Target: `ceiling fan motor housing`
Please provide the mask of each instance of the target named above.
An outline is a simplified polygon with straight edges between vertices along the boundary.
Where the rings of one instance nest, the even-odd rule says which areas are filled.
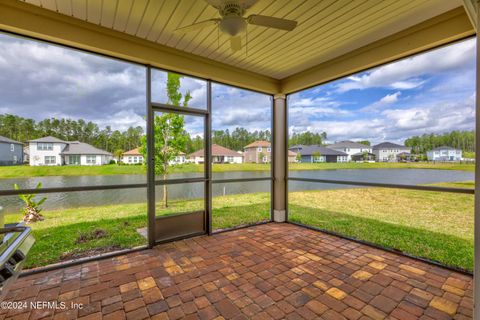
[[[219,11],[223,19],[220,21],[219,26],[220,30],[230,35],[231,36],[235,36],[245,31],[247,23],[243,17],[243,15],[245,12],[244,8],[236,1],[224,1],[223,5]]]

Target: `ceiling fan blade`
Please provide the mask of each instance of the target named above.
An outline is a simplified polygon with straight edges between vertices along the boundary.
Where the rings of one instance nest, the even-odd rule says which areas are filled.
[[[218,22],[221,20],[219,19],[211,19],[203,21],[202,21],[194,24],[179,28],[178,28],[174,31],[179,32],[186,33],[198,30],[211,26],[218,24]]]
[[[242,47],[242,43],[241,36],[235,36],[230,38],[230,45],[233,52],[240,50]]]
[[[273,28],[289,31],[292,31],[297,25],[297,21],[290,20],[279,18],[272,17],[268,16],[258,15],[251,15],[247,18],[247,22],[251,24],[256,25]]]

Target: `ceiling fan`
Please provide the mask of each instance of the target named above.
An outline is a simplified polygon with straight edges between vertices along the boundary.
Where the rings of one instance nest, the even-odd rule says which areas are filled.
[[[292,31],[297,25],[296,21],[268,16],[254,14],[244,17],[245,12],[257,2],[257,0],[204,0],[210,5],[217,9],[221,17],[198,22],[191,25],[178,28],[174,31],[185,33],[195,31],[212,26],[218,26],[220,31],[230,36],[230,46],[233,51],[239,51],[242,47],[241,33],[245,32],[248,24],[283,30],[288,31]]]

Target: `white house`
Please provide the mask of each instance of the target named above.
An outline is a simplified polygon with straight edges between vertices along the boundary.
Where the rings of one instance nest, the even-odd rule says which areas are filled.
[[[50,136],[29,141],[29,163],[31,166],[56,165],[99,165],[108,164],[113,158],[112,154],[106,151],[94,147],[88,144],[77,141],[64,141],[54,137]]]
[[[342,141],[326,146],[330,149],[346,153],[348,155],[347,157],[348,161],[352,161],[352,156],[355,155],[367,153],[371,154],[372,152],[372,147],[370,146],[351,141]]]
[[[427,157],[429,161],[458,161],[462,160],[462,150],[461,150],[446,146],[442,146],[433,149],[429,151],[427,151]]]
[[[212,157],[212,163],[243,163],[243,156],[242,154],[219,145],[213,144],[211,149],[212,151],[211,155]],[[204,163],[204,158],[205,154],[204,149],[201,149],[189,155],[187,161],[192,163],[199,164]]]
[[[65,148],[67,146],[68,142],[59,139],[51,136],[45,137],[29,141],[29,163],[31,166],[54,165],[63,165],[63,158],[61,153]]]
[[[130,150],[122,154],[121,162],[125,164],[135,164],[142,163],[144,162],[144,158],[142,154],[140,153],[139,148],[135,148],[135,149]]]
[[[174,165],[183,164],[187,162],[186,159],[186,154],[182,152],[180,152],[173,160],[169,161],[169,165]]]
[[[125,164],[140,164],[144,162],[144,158],[143,154],[140,153],[139,148],[135,148],[135,149],[130,150],[122,154],[121,162]],[[169,165],[174,165],[186,163],[186,154],[182,152],[180,152],[173,160],[169,161]]]
[[[70,165],[102,165],[109,164],[112,159],[113,161],[113,155],[107,151],[99,149],[88,144],[77,141],[69,142],[68,141],[67,145],[61,153],[61,155],[63,158],[63,164]]]
[[[383,142],[372,147],[373,153],[375,156],[377,162],[394,162],[398,161],[400,154],[405,153],[410,153],[411,149],[405,146],[396,144],[389,142]]]

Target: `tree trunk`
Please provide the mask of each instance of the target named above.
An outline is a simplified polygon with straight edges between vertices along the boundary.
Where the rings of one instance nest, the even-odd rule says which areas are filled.
[[[163,189],[163,197],[164,207],[167,208],[168,206],[168,189],[166,184],[164,184]],[[167,174],[163,174],[163,180],[166,181],[167,179]]]

